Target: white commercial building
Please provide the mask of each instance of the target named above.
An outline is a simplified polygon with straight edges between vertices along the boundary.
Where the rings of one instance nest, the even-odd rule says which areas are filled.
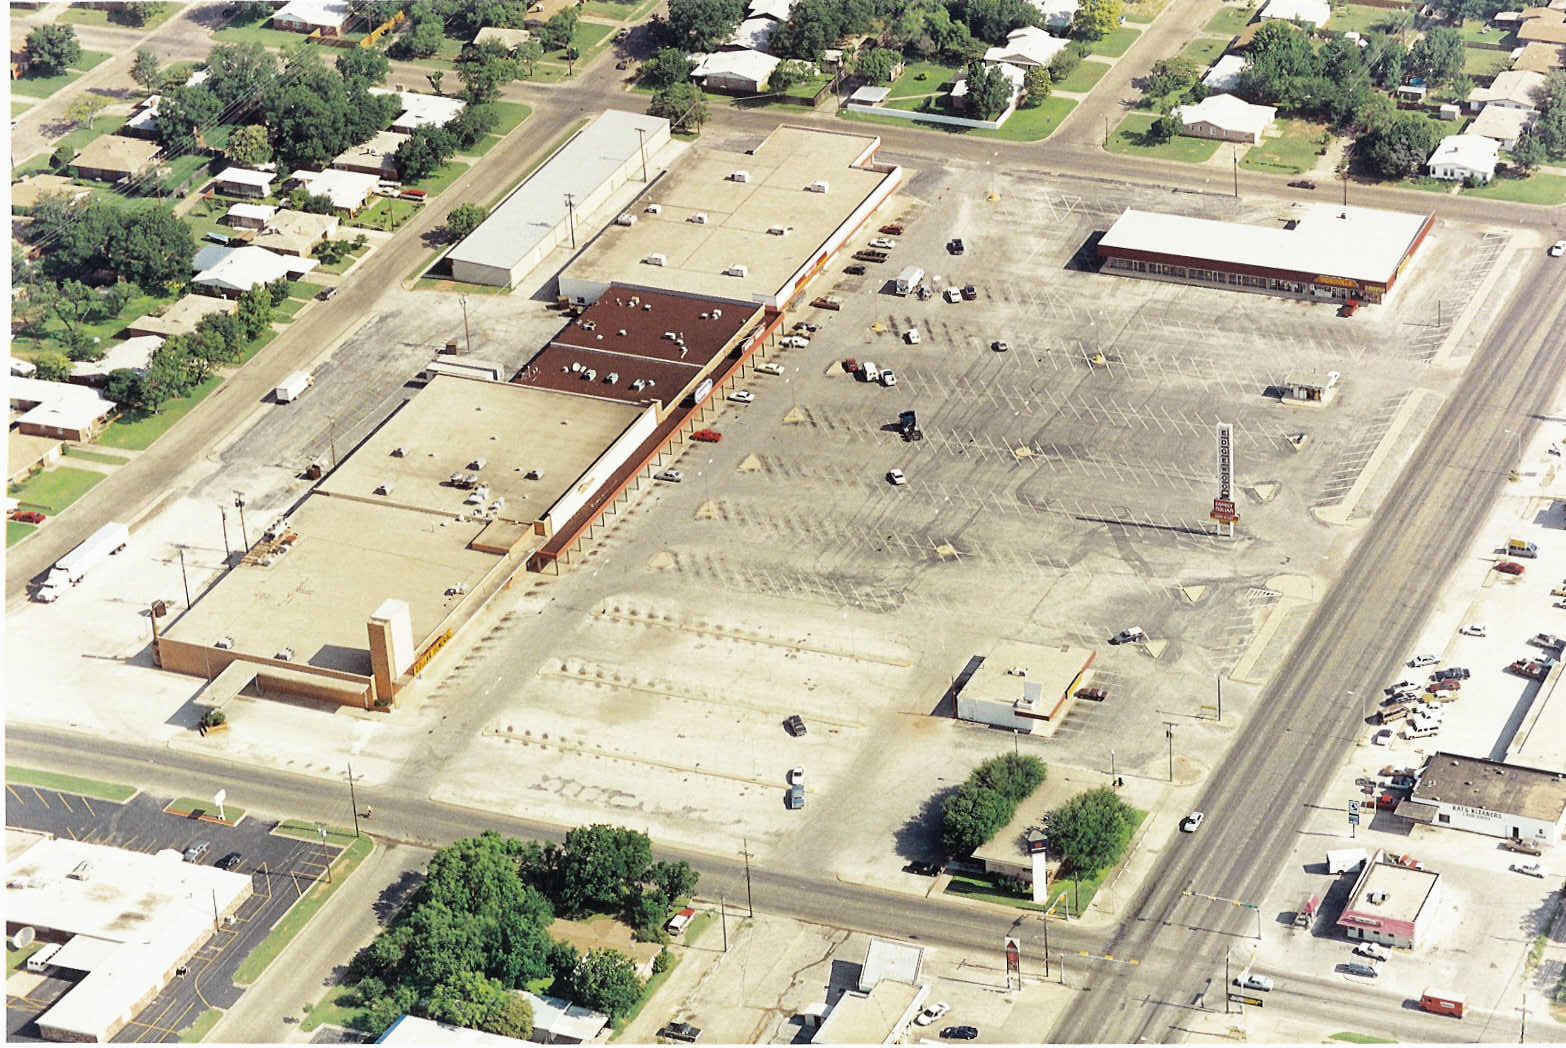
[[[267,284],[281,278],[296,279],[319,266],[319,260],[281,255],[256,246],[248,245],[236,248],[215,247],[202,249],[195,257],[194,263],[198,271],[192,282],[196,285],[209,288],[226,297],[235,297],[259,284]]]
[[[1488,182],[1493,178],[1498,161],[1499,143],[1494,139],[1473,134],[1459,134],[1444,137],[1426,162],[1430,177],[1443,180]]]
[[[1331,12],[1328,0],[1269,0],[1261,9],[1259,17],[1263,20],[1272,19],[1301,22],[1317,28],[1323,27],[1330,17]]]
[[[1438,751],[1421,771],[1410,798],[1398,805],[1397,814],[1425,823],[1499,837],[1534,841],[1543,845],[1559,844],[1566,825],[1566,773]]]
[[[816,1044],[892,1044],[901,1041],[928,998],[929,985],[922,981],[923,948],[911,944],[871,938],[856,986],[844,990],[831,1007],[810,1041]]]
[[[1174,111],[1181,117],[1183,124],[1181,135],[1253,144],[1259,143],[1263,133],[1275,119],[1276,107],[1256,105],[1229,94],[1216,94],[1208,97],[1197,104],[1177,106]]]
[[[572,241],[573,225],[579,230],[585,226],[585,218],[627,182],[643,177],[643,161],[669,141],[668,120],[611,109],[602,114],[552,156],[502,202],[477,229],[446,254],[455,280],[510,288],[560,243]]]
[[[957,718],[1029,734],[1047,730],[1052,720],[1057,721],[1095,657],[1091,650],[1064,646],[1049,646],[999,639],[989,644],[981,663],[966,673],[956,697]]]
[[[1212,92],[1230,92],[1237,87],[1246,60],[1243,55],[1227,54],[1219,59],[1201,80]]]
[[[1053,36],[1043,30],[1033,26],[1025,26],[1009,32],[1006,44],[989,48],[984,55],[985,62],[1004,63],[1021,67],[1047,67],[1054,57],[1069,46],[1069,40]]]
[[[52,967],[84,976],[36,1020],[43,1038],[55,1041],[108,1041],[157,995],[177,971],[214,933],[216,922],[234,913],[253,893],[251,876],[184,861],[176,850],[149,854],[7,829],[7,856],[17,844],[22,850],[6,864],[7,928],[33,927],[41,940],[64,944],[49,962]]]

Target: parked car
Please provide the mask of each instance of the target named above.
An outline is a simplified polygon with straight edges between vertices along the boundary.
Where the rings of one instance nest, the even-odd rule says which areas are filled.
[[[764,362],[756,365],[754,369],[757,373],[779,376],[784,375],[784,368],[779,364],[772,362]]]
[[[804,766],[800,765],[790,769],[787,774],[787,780],[790,785],[802,785],[804,780],[805,772]]]
[[[960,255],[964,254],[965,246],[962,238],[954,237],[948,241],[946,246],[950,254],[955,255]]]
[[[1527,864],[1514,864],[1510,866],[1510,870],[1533,877],[1542,879],[1544,875],[1540,863],[1535,862]]]
[[[1075,691],[1075,697],[1090,701],[1103,702],[1107,697],[1107,689],[1100,687],[1085,687]]]
[[[8,519],[19,523],[40,524],[46,520],[46,515],[37,511],[15,511],[10,514]]]
[[[1454,679],[1444,679],[1435,681],[1428,685],[1426,689],[1428,693],[1434,693],[1444,691],[1456,691],[1461,689],[1461,681]]]
[[[194,863],[199,862],[210,848],[210,842],[205,840],[200,840],[192,844],[185,849],[183,853],[183,857],[184,861]]]
[[[224,855],[215,865],[218,868],[226,871],[230,871],[240,864],[242,857],[240,852],[236,851],[232,851]]]
[[[805,321],[799,321],[793,325],[793,330],[797,332],[816,333],[819,329],[819,325]]]
[[[1418,668],[1433,665],[1439,661],[1436,656],[1429,654],[1417,654],[1408,660],[1407,665],[1414,668]]]
[[[1353,947],[1353,955],[1364,957],[1374,961],[1383,962],[1387,960],[1389,955],[1385,948],[1373,942],[1363,942]]]
[[[891,223],[881,226],[878,232],[894,236],[900,236],[905,232],[903,224]]]
[[[1394,695],[1399,692],[1419,687],[1417,683],[1411,680],[1403,679],[1384,689],[1385,694]]]
[[[888,482],[894,486],[903,486],[906,482],[906,477],[902,470],[894,468],[888,471],[886,475]]]
[[[1505,849],[1516,852],[1536,856],[1542,855],[1542,847],[1533,841],[1516,838],[1508,838],[1503,840],[1501,846]]]
[[[807,727],[805,723],[799,715],[791,715],[784,720],[783,725],[788,734],[792,737],[798,737],[807,734]]]
[[[944,1039],[975,1040],[979,1035],[978,1028],[968,1025],[945,1027],[940,1033],[940,1037]]]
[[[1485,637],[1487,634],[1485,625],[1478,623],[1470,623],[1460,627],[1459,632],[1461,635],[1474,637]]]
[[[894,249],[897,245],[897,241],[884,237],[878,237],[871,240],[868,245],[872,248],[882,250],[889,250]]]
[[[835,296],[827,295],[822,295],[812,300],[811,305],[816,308],[837,311],[841,310],[842,306],[842,300]]]
[[[691,439],[699,442],[716,443],[721,442],[722,436],[720,432],[710,429],[701,429],[691,433]]]
[[[1561,257],[1566,254],[1566,240],[1561,240],[1554,243],[1548,250],[1548,254],[1552,257]]]
[[[1108,644],[1113,645],[1119,645],[1127,643],[1145,641],[1146,637],[1145,631],[1139,627],[1130,627],[1120,631],[1109,639]]]
[[[842,361],[841,366],[844,372],[851,374],[857,374],[860,369],[860,364],[856,358],[847,358]]]
[[[1338,316],[1343,317],[1352,317],[1356,313],[1360,303],[1358,299],[1347,299],[1340,308],[1338,312]]]
[[[880,378],[880,384],[884,387],[894,387],[897,383],[896,373],[891,369],[883,369]]]
[[[330,301],[335,295],[338,288],[332,287],[328,287],[317,293],[316,298],[320,301]]]
[[[914,1021],[916,1025],[923,1026],[929,1025],[941,1018],[950,1010],[950,1006],[947,1002],[941,1001],[928,1006],[921,1011]]]
[[[1523,565],[1514,561],[1502,561],[1494,564],[1494,570],[1503,574],[1515,576],[1519,576],[1523,574],[1525,570]]]
[[[971,284],[967,284],[962,287],[961,292],[961,297],[965,300],[969,301],[976,300],[979,295],[975,286]]]
[[[728,394],[727,399],[734,402],[745,404],[751,404],[754,400],[754,395],[750,392],[746,390],[738,390]]]
[[[1179,827],[1181,832],[1194,833],[1201,826],[1205,819],[1205,814],[1200,811],[1193,811],[1182,820]]]
[[[938,876],[942,870],[941,864],[923,861],[911,861],[902,868],[902,872],[925,876]]]
[[[1376,977],[1380,974],[1373,965],[1357,962],[1350,962],[1343,965],[1343,969],[1346,973],[1359,976],[1372,978]]]
[[[843,272],[848,275],[864,275],[867,271],[865,265],[857,263],[846,266]]]
[[[799,335],[787,335],[779,340],[779,344],[788,348],[808,348],[810,341],[809,339]]]
[[[1388,745],[1393,734],[1393,729],[1389,728],[1381,728],[1373,734],[1371,741],[1373,745]]]
[[[1266,976],[1255,974],[1248,974],[1242,977],[1236,976],[1233,981],[1235,985],[1248,989],[1263,991],[1270,991],[1275,987],[1272,979]]]
[[[920,331],[916,328],[910,328],[904,334],[904,339],[907,344],[914,345],[920,344],[921,340]]]
[[[1310,190],[1315,190],[1317,187],[1313,181],[1306,179],[1298,179],[1288,183],[1288,187]]]
[[[654,474],[654,480],[675,483],[683,482],[683,471],[676,469],[667,469]]]
[[[1010,347],[1008,342],[1001,340],[992,341],[990,348],[996,352],[1008,352]]]
[[[1472,677],[1469,669],[1465,667],[1449,667],[1434,672],[1431,676],[1432,680],[1440,681],[1445,680],[1464,680]]]
[[[805,794],[803,785],[797,784],[790,787],[785,798],[785,805],[788,810],[801,810],[805,805]]]
[[[701,1033],[701,1029],[688,1023],[680,1022],[670,1022],[656,1032],[658,1038],[690,1043],[697,1041]]]

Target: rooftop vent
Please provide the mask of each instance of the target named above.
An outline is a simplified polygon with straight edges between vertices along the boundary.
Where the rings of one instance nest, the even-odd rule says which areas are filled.
[[[626,329],[622,328],[618,330],[618,335],[622,337],[626,337],[628,333]]]
[[[587,381],[594,381],[597,377],[596,369],[590,368],[583,372],[583,378]]]
[[[605,382],[612,385],[617,383],[619,379],[619,372],[609,372],[605,378]]]
[[[678,337],[677,333],[673,331],[665,331],[661,337],[666,340],[677,341]]]
[[[390,496],[393,490],[391,485],[383,482],[374,489],[373,494],[384,496]]]
[[[768,235],[779,236],[785,236],[791,231],[789,227],[778,225],[768,226],[766,231]]]
[[[466,468],[470,470],[475,470],[482,471],[487,465],[487,459],[480,457],[472,460],[467,464]]]
[[[392,457],[405,457],[406,453],[406,448],[400,445],[395,447],[394,447],[390,453]]]
[[[713,319],[720,319],[722,316],[722,309],[718,308],[713,310],[711,315]]]
[[[748,183],[750,180],[750,172],[743,170],[735,170],[727,176],[728,180],[739,183]]]
[[[806,191],[817,193],[827,193],[830,184],[825,180],[818,180],[811,183],[805,187]]]
[[[642,261],[646,264],[660,267],[666,265],[666,255],[662,253],[654,253],[645,257]],[[644,309],[650,309],[650,306],[645,306]]]
[[[596,329],[597,326],[596,321],[588,320],[583,320],[581,323],[581,327],[585,330],[591,331]]]
[[[697,212],[687,218],[687,222],[695,224],[706,224],[708,220],[707,214],[703,212]]]
[[[645,384],[645,380],[638,379],[632,381],[629,386],[630,390],[634,392],[640,391]]]
[[[724,275],[743,278],[747,276],[748,272],[748,267],[744,264],[733,264],[724,270]]]
[[[634,226],[637,220],[637,217],[628,212],[622,212],[615,218],[615,224],[626,227]]]
[[[1022,677],[1027,677],[1027,667],[1018,665],[1010,667],[1006,670],[1007,675]]]
[[[568,369],[573,373],[577,373],[582,371],[585,367],[579,362],[572,361]]]
[[[657,214],[661,213],[661,205],[654,203],[650,203],[644,210],[645,213],[652,214]]]

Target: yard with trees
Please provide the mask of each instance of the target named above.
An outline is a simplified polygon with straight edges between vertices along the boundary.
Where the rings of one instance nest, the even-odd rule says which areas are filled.
[[[945,799],[942,805],[941,843],[949,855],[966,856],[989,840],[1015,816],[1017,804],[1031,794],[1046,778],[1046,765],[1038,757],[1012,754],[991,758],[978,765],[963,784]]]

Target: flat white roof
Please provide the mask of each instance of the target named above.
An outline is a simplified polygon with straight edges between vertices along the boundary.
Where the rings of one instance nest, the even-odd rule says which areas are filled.
[[[241,247],[221,250],[226,252],[213,261],[194,276],[195,283],[232,290],[245,291],[260,283],[268,283],[291,274],[301,274],[311,271],[319,265],[319,260],[279,255],[260,247],[248,245]],[[198,253],[198,263],[201,259],[202,253]]]
[[[438,1045],[454,1048],[518,1048],[523,1042],[517,1039],[440,1022],[404,1013],[389,1027],[376,1043],[381,1044]]]
[[[593,1040],[610,1022],[606,1015],[557,997],[540,996],[524,991],[518,991],[529,1003],[533,1011],[535,1032],[546,1032],[554,1037],[583,1042]]]
[[[328,196],[335,207],[351,211],[363,205],[370,192],[377,186],[380,180],[378,175],[332,168],[321,172],[295,171],[292,177],[305,183],[312,194]]]
[[[1493,171],[1498,159],[1499,143],[1494,139],[1475,134],[1448,135],[1442,139],[1427,161],[1427,166],[1454,164],[1474,170]]]
[[[779,22],[787,21],[795,0],[751,0],[748,6],[748,15],[771,18]]]
[[[1005,63],[1019,60],[1038,65],[1048,65],[1052,59],[1070,44],[1066,39],[1054,36],[1037,27],[1027,26],[1009,32],[1006,44],[989,48],[984,55],[984,61]]]
[[[1214,91],[1229,91],[1237,84],[1239,75],[1245,64],[1244,56],[1233,54],[1221,56],[1204,77],[1202,82]]]
[[[1430,216],[1350,206],[1318,204],[1305,207],[1292,230],[1280,225],[1258,226],[1181,215],[1126,209],[1100,242],[1100,247],[1217,261],[1276,270],[1313,273],[1378,283],[1390,280]]]
[[[707,55],[692,69],[692,78],[703,78],[715,75],[724,76],[737,76],[752,80],[759,84],[765,83],[780,62],[778,58],[755,50],[718,51]]]
[[[264,189],[268,188],[271,182],[277,178],[276,173],[231,166],[223,170],[217,177],[217,181],[236,184],[253,186]]]
[[[247,218],[268,221],[272,219],[279,209],[274,205],[267,205],[247,203],[237,203],[230,206],[226,213],[227,217]]]
[[[446,256],[452,261],[511,270],[567,219],[566,193],[585,197],[608,180],[641,149],[637,128],[650,135],[669,129],[668,120],[619,110],[608,110],[586,127],[503,201],[491,215]]]
[[[11,375],[7,384],[8,397],[11,403],[31,403],[35,405],[12,421],[66,429],[85,429],[116,408],[113,403],[101,397],[95,389],[77,385]]]
[[[393,123],[400,126],[443,125],[463,111],[466,103],[460,98],[447,96],[438,96],[408,91],[395,91],[383,88],[371,88],[370,93],[374,94],[399,96],[404,111]]]
[[[1198,104],[1177,106],[1176,111],[1185,123],[1206,122],[1226,130],[1257,134],[1273,122],[1276,115],[1276,107],[1256,105],[1229,94],[1217,94],[1209,96]]]
[[[730,39],[729,44],[762,52],[767,51],[770,39],[780,23],[768,17],[752,17],[741,22]]]
[[[1331,12],[1328,0],[1268,0],[1261,10],[1260,17],[1266,19],[1298,20],[1320,27],[1328,22]]]
[[[115,344],[109,348],[104,357],[97,361],[76,363],[71,371],[73,375],[81,376],[104,375],[119,369],[145,369],[151,356],[164,342],[164,338],[153,334],[133,337]]]
[[[272,17],[286,21],[298,21],[313,26],[340,26],[348,16],[351,8],[348,0],[291,0]]]

